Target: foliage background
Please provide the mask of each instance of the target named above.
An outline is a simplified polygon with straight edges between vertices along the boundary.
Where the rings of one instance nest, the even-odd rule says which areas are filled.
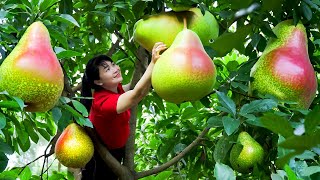
[[[289,107],[287,103],[280,103],[273,97],[247,97],[250,70],[264,49],[269,38],[275,36],[271,30],[276,24],[286,19],[292,19],[296,22],[300,21],[306,26],[308,37],[309,56],[319,80],[319,47],[320,43],[319,24],[320,0],[212,0],[198,1],[177,0],[169,2],[180,2],[184,4],[196,4],[200,9],[210,11],[219,22],[220,37],[205,49],[214,60],[218,73],[214,92],[197,102],[188,102],[178,105],[165,102],[152,91],[139,105],[137,111],[136,147],[134,159],[136,172],[151,169],[168,161],[191,143],[206,127],[211,129],[201,140],[198,145],[174,165],[157,175],[145,177],[145,179],[236,179],[245,179],[249,177],[257,179],[320,179],[319,153],[319,143],[319,96],[316,97],[309,110],[294,109]],[[0,176],[13,179],[34,179],[47,178],[52,179],[73,178],[71,174],[55,168],[53,173],[45,173],[52,162],[46,162],[41,174],[36,174],[23,164],[14,169],[6,169],[9,154],[28,152],[31,142],[38,142],[40,136],[45,138],[49,145],[54,136],[73,120],[89,127],[87,113],[78,102],[79,92],[76,90],[86,63],[94,55],[111,53],[112,58],[120,65],[125,76],[124,84],[130,81],[137,64],[141,61],[141,49],[132,39],[134,23],[145,15],[155,14],[165,10],[165,2],[148,0],[141,1],[135,0],[76,0],[2,0],[0,4],[0,64],[15,46],[27,27],[34,21],[43,21],[50,33],[52,45],[65,71],[66,80],[64,93],[56,107],[46,113],[27,113],[22,110],[23,102],[18,98],[1,92],[8,99],[0,101],[0,168],[2,172]],[[243,130],[248,131],[267,151],[264,164],[255,168],[251,174],[239,174],[232,169],[227,159],[230,148],[235,141],[237,134]],[[144,51],[146,59],[151,56]],[[45,156],[50,154],[48,149]]]

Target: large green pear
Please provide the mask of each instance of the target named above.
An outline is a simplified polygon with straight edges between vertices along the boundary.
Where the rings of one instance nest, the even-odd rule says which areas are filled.
[[[246,132],[241,132],[238,137],[237,143],[233,145],[233,146],[230,152],[230,161],[231,165],[236,171],[244,173],[248,173],[252,169],[255,164],[261,164],[263,161],[264,154],[264,150],[260,144],[256,141]]]
[[[59,137],[56,143],[55,148],[55,154],[60,163],[67,167],[74,168],[81,168],[85,166],[90,160],[93,156],[94,152],[94,147],[93,143],[91,139],[87,134],[84,129],[75,123],[71,123],[71,124],[67,126]]]
[[[297,102],[296,108],[309,108],[316,94],[317,86],[317,81],[316,76],[308,55],[308,45],[306,32],[303,24],[299,23],[295,26],[292,20],[286,20],[276,25],[273,30],[274,34],[279,38],[271,38],[268,43],[267,46],[259,59],[251,70],[251,76],[253,80],[250,84],[250,94],[257,92],[261,94],[270,94],[275,96],[279,99],[285,101]]]
[[[19,97],[23,100],[27,106],[24,110],[33,112],[50,110],[57,102],[62,92],[64,85],[64,77],[62,69],[58,60],[52,48],[50,41],[50,37],[47,29],[42,22],[33,22],[27,29],[16,46],[3,62],[0,68],[0,91],[6,90],[10,95]]]
[[[146,17],[137,21],[134,26],[134,30],[133,37],[135,41],[143,47],[150,52],[151,52],[153,47],[156,42],[162,42],[168,46],[171,45],[174,40],[177,33],[181,31],[183,28],[182,18],[181,13],[168,12],[165,12],[161,13],[149,16]]]
[[[185,101],[193,101],[198,100],[208,94],[213,90],[213,86],[216,80],[216,69],[213,62],[204,49],[202,44],[197,34],[189,29],[183,29],[176,37],[170,48],[165,51],[157,61],[152,72],[152,85],[155,91],[159,96],[167,101],[179,104]]]
[[[217,38],[219,33],[219,26],[215,18],[209,11],[205,11],[204,16],[199,8],[191,8],[186,11],[176,12],[171,11],[169,12],[164,12],[157,14],[148,16],[140,20],[135,23],[133,37],[135,41],[151,53],[153,46],[156,42],[163,42],[169,47],[172,43],[176,36],[184,27],[183,18],[187,18],[187,28],[195,32],[200,37],[201,41],[204,46],[209,45],[211,41]]]

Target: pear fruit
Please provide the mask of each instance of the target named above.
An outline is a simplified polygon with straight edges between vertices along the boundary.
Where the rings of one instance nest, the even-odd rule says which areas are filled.
[[[135,41],[151,53],[153,46],[156,42],[161,42],[165,43],[168,48],[172,44],[176,36],[179,32],[183,30],[184,26],[183,18],[186,18],[188,26],[187,28],[195,32],[199,36],[202,43],[205,46],[210,45],[211,41],[217,38],[219,34],[219,26],[215,18],[209,11],[205,11],[204,16],[199,8],[190,8],[186,11],[182,11],[176,12],[172,11],[159,13],[160,14],[151,15],[137,21],[134,26],[134,30],[133,37]]]
[[[7,91],[10,95],[19,97],[24,101],[27,106],[24,110],[32,112],[41,112],[50,110],[57,102],[62,92],[64,85],[64,77],[62,69],[58,60],[51,46],[49,33],[43,22],[35,22],[29,26],[21,38],[16,46],[3,62],[0,68],[0,91]]]
[[[317,86],[317,81],[316,76],[308,55],[308,45],[306,31],[302,23],[298,23],[295,27],[292,20],[286,20],[276,25],[273,30],[274,34],[279,38],[271,38],[268,42],[267,46],[261,56],[251,70],[250,75],[253,79],[249,86],[249,93],[252,94],[256,93],[273,95],[280,100],[285,101],[295,102],[297,108],[308,109],[316,94]]]
[[[176,37],[170,48],[165,51],[157,61],[154,66],[151,79],[153,88],[158,95],[166,101],[178,104],[187,101],[193,101],[198,100],[208,94],[213,90],[213,86],[216,80],[216,69],[213,62],[206,52],[197,34],[189,29],[185,28]]]
[[[55,148],[55,154],[60,163],[67,167],[74,168],[80,168],[85,166],[90,160],[93,156],[94,152],[94,147],[93,143],[91,139],[87,134],[84,129],[75,123],[72,123],[67,126],[59,137],[56,143]]]
[[[230,152],[230,162],[233,169],[239,172],[244,173],[248,173],[252,169],[255,164],[261,164],[263,161],[264,154],[264,150],[260,144],[256,141],[246,132],[242,132],[238,135],[238,139],[236,144],[234,144]]]
[[[144,18],[137,21],[134,26],[134,31],[133,36],[134,40],[144,48],[150,52],[151,52],[153,47],[156,42],[162,42],[168,46],[171,45],[174,40],[177,33],[181,31],[183,28],[183,23],[180,22],[184,19],[182,19],[181,13],[167,12],[157,14],[148,16]]]

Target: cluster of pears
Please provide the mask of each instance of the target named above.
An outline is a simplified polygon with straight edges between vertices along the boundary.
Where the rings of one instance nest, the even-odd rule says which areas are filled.
[[[187,101],[193,101],[198,100],[208,94],[213,90],[213,86],[216,80],[216,69],[212,60],[206,52],[197,34],[191,30],[186,28],[186,19],[184,20],[185,26],[183,30],[178,33],[170,47],[161,55],[154,67],[151,80],[153,88],[158,95],[166,101],[178,104]]]
[[[250,74],[253,79],[249,87],[251,95],[257,92],[261,94],[269,94],[273,95],[279,99],[284,101],[288,101],[296,103],[295,107],[305,109],[309,108],[316,94],[317,88],[317,79],[308,54],[307,37],[305,28],[302,23],[294,25],[292,20],[287,20],[278,24],[274,27],[273,31],[277,38],[271,38],[268,42],[267,46],[259,59],[253,67]]]
[[[251,136],[251,135],[244,131],[238,135],[237,143],[233,145],[233,146],[230,152],[230,162],[233,169],[239,172],[244,173],[248,173],[253,168],[255,164],[261,164],[263,161],[264,154],[264,150],[260,144],[254,139]]]
[[[64,85],[64,75],[60,64],[52,48],[50,41],[50,36],[48,30],[42,22],[33,22],[27,29],[16,46],[3,62],[0,67],[0,91],[7,91],[10,95],[19,97],[24,101],[27,106],[24,110],[32,112],[41,112],[50,110],[57,102],[62,92]]]
[[[67,167],[74,168],[81,168],[85,166],[90,160],[93,156],[94,152],[94,146],[92,141],[85,131],[82,127],[75,123],[72,123],[67,126],[59,137],[56,143],[55,148],[55,154],[60,163]]]
[[[203,15],[199,8],[194,7],[190,7],[181,9],[185,11],[178,10],[178,12],[174,11],[164,12],[157,14],[147,16],[141,19],[135,23],[133,36],[134,40],[151,53],[153,46],[156,42],[162,42],[168,46],[166,47],[170,47],[178,33],[184,28],[184,24],[183,19],[186,18],[187,20],[187,28],[195,32],[199,36],[201,41],[204,46],[208,45],[211,41],[217,38],[219,33],[219,27],[217,22],[214,16],[207,10]]]

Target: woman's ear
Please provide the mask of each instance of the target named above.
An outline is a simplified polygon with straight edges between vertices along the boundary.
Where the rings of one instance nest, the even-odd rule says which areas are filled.
[[[94,80],[94,84],[95,84],[100,86],[104,84],[99,80]]]

